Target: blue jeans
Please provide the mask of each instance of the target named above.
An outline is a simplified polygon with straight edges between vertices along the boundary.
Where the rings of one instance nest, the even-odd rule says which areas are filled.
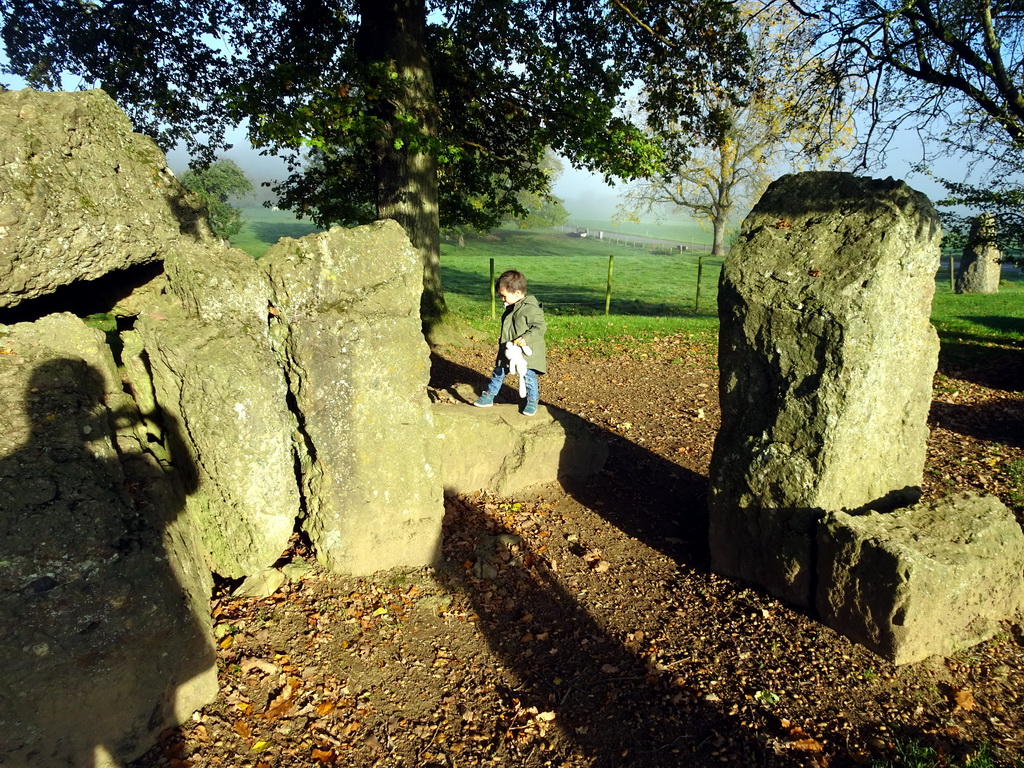
[[[497,395],[503,383],[504,378],[511,372],[507,364],[499,364],[495,368],[488,386],[486,392],[493,397]],[[528,369],[525,376],[526,390],[526,396],[528,401],[539,401],[539,380],[537,372],[532,369]]]

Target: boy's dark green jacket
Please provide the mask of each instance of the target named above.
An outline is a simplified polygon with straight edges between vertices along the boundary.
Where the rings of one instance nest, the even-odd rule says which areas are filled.
[[[504,343],[523,337],[526,346],[530,347],[533,353],[525,358],[529,368],[540,373],[546,373],[546,352],[544,336],[546,329],[544,314],[540,304],[534,296],[528,295],[519,301],[505,309],[501,321],[501,331],[496,365],[507,365],[508,361],[504,354]]]

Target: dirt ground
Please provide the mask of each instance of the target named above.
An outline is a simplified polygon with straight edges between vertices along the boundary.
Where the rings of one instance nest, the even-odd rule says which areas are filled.
[[[992,640],[955,656],[895,667],[755,588],[716,576],[708,569],[706,501],[708,464],[718,422],[716,353],[709,339],[679,334],[637,348],[559,349],[549,355],[550,373],[542,379],[542,401],[579,415],[610,441],[606,470],[585,482],[539,488],[526,498],[463,495],[447,500],[442,561],[436,567],[364,580],[332,576],[315,567],[301,541],[288,554],[295,572],[311,567],[267,600],[219,596],[211,603],[220,650],[220,697],[133,765],[257,768],[328,765],[466,768],[470,766],[876,766],[895,759],[897,744],[936,749],[935,765],[961,765],[981,753],[995,766],[1024,765],[1024,630],[1009,623]],[[1024,492],[1012,467],[1024,467],[1024,349],[1007,348],[999,367],[942,369],[936,379],[925,497],[972,489],[995,492],[1020,515]],[[442,392],[458,384],[482,387],[492,359],[490,346],[480,344],[436,353],[431,384]]]

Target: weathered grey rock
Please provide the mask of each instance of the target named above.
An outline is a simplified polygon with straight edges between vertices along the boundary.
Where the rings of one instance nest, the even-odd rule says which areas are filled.
[[[258,262],[267,270],[274,287],[274,336],[299,418],[303,447],[301,469],[306,516],[303,522],[321,561],[333,570],[357,574],[403,566],[421,566],[437,559],[443,510],[441,484],[429,458],[433,431],[426,394],[430,357],[421,330],[418,309],[422,287],[420,262],[400,226],[390,221],[349,230],[337,228],[296,241],[285,237]]]
[[[139,340],[126,333],[125,367],[140,402],[154,401],[156,413],[143,415],[158,432],[161,420],[172,419],[182,424],[182,440],[163,444],[188,491],[184,516],[202,533],[210,566],[218,574],[238,578],[262,571],[278,559],[294,530],[300,504],[292,439],[296,420],[289,409],[286,382],[273,353],[267,322],[270,287],[265,275],[246,253],[232,249],[187,247],[169,251],[165,264],[170,292],[141,312],[136,323]]]
[[[997,293],[999,289],[1002,255],[996,244],[997,229],[994,215],[982,212],[973,222],[957,273],[956,293]]]
[[[0,92],[0,308],[9,307],[75,282],[92,280],[118,270],[162,259],[167,251],[183,242],[215,242],[198,198],[184,190],[167,167],[163,154],[150,138],[133,133],[129,119],[104,92],[49,93],[23,90]]]
[[[939,221],[928,199],[901,182],[873,180],[840,173],[807,173],[783,177],[772,184],[745,221],[723,269],[719,292],[720,336],[719,353],[722,424],[716,440],[710,472],[710,546],[715,571],[755,582],[782,598],[802,606],[812,606],[815,523],[827,511],[873,507],[889,508],[917,501],[922,478],[932,377],[937,364],[938,340],[929,320],[939,253]]]
[[[217,695],[215,656],[210,639],[209,595],[212,585],[190,528],[178,518],[180,503],[153,459],[140,451],[134,428],[139,414],[125,395],[104,336],[68,313],[0,328],[0,410],[5,415],[0,436],[0,635],[0,763],[6,767],[120,765],[146,751],[163,729],[178,724]]]
[[[933,655],[948,655],[989,638],[999,631],[1001,621],[1018,619],[1024,609],[1024,536],[1012,513],[996,497],[967,495],[935,503],[918,505],[884,514],[851,515],[841,512],[830,513],[819,528],[819,583],[816,606],[824,622],[894,663],[911,663]]]
[[[445,491],[455,493],[483,490],[506,496],[515,494],[529,487],[562,479],[585,477],[599,472],[607,459],[607,443],[592,433],[581,419],[553,407],[541,406],[534,417],[523,417],[516,405],[496,405],[487,409],[439,403],[432,406],[437,435],[435,451]]]

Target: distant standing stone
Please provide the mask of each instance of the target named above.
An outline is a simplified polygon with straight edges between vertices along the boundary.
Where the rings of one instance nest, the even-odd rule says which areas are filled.
[[[957,273],[956,286],[956,293],[998,293],[999,286],[1002,255],[995,243],[997,233],[995,217],[989,213],[982,213],[974,220]]]

